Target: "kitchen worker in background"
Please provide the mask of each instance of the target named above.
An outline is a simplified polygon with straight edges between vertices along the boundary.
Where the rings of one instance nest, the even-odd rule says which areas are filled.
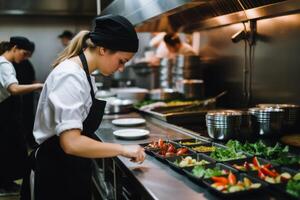
[[[74,35],[71,31],[67,30],[63,31],[59,36],[58,34],[58,37],[60,40],[63,46],[65,47],[69,44],[72,39]]]
[[[35,160],[34,179],[34,200],[70,199],[75,200],[90,200],[92,192],[91,189],[91,158],[101,158],[119,156],[123,156],[128,158],[135,162],[143,162],[145,158],[145,153],[143,148],[138,145],[123,145],[111,143],[104,143],[97,140],[93,139],[94,133],[98,128],[104,114],[104,110],[106,102],[95,98],[95,84],[94,80],[90,75],[93,71],[98,70],[105,76],[108,76],[119,70],[123,71],[125,63],[129,61],[138,50],[138,38],[133,26],[126,18],[116,15],[106,15],[95,18],[95,27],[93,31],[81,31],[75,36],[67,47],[54,63],[54,68],[48,77],[46,81],[39,100],[34,127],[34,136],[39,146],[38,150],[31,152],[31,159]],[[27,185],[29,182],[27,178],[23,185],[21,199],[26,199],[27,195],[30,190]]]
[[[22,111],[22,121],[21,119],[23,133],[25,137],[28,147],[32,149],[37,145],[34,138],[32,133],[33,129],[35,108],[34,103],[34,96],[35,96],[33,92],[20,96],[22,97],[21,107]],[[28,49],[30,53],[27,59],[19,63],[13,63],[14,67],[16,71],[17,80],[19,81],[19,84],[31,84],[35,82],[36,82],[35,71],[33,66],[29,59],[32,55],[34,51],[35,47],[35,44],[31,41]]]
[[[183,55],[187,56],[196,55],[196,53],[192,47],[188,44],[184,42],[182,42],[177,33],[171,33],[170,34],[166,34],[163,39],[165,43],[168,50],[168,54],[167,56],[168,58],[172,58],[179,54],[179,55]]]
[[[11,37],[9,41],[0,42],[0,114],[0,157],[1,161],[0,168],[0,195],[4,196],[5,195],[18,194],[19,189],[18,185],[14,183],[14,180],[22,178],[24,175],[24,169],[26,169],[27,159],[27,150],[25,141],[22,132],[20,122],[21,115],[20,102],[20,95],[28,93],[42,88],[43,85],[39,83],[24,85],[19,83],[16,77],[16,73],[14,68],[12,62],[19,63],[22,61],[27,59],[30,54],[30,41],[24,37]]]
[[[161,59],[166,58],[170,59],[174,59],[176,55],[183,55],[187,56],[194,55],[198,55],[195,51],[192,47],[192,46],[187,43],[182,41],[177,33],[168,33],[162,32],[160,33],[156,33],[154,37],[150,40],[149,45],[152,47],[156,48],[155,55],[155,56],[150,59],[150,65],[158,66],[160,63]]]

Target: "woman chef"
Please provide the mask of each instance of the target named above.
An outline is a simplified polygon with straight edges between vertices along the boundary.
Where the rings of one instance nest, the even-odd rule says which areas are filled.
[[[22,85],[18,84],[18,81],[16,77],[16,72],[11,62],[19,63],[30,56],[30,41],[24,37],[11,37],[9,41],[4,41],[0,43],[0,117],[0,157],[1,161],[0,168],[0,188],[2,195],[4,195],[19,192],[18,187],[13,181],[22,178],[24,175],[24,170],[26,165],[27,155],[26,143],[23,137],[23,134],[20,129],[20,122],[21,112],[20,103],[21,99],[20,94],[28,93],[41,88],[42,84],[38,83],[34,84]]]
[[[118,70],[122,71],[126,62],[132,58],[134,54],[138,49],[138,40],[137,35],[131,23],[123,17],[114,15],[107,15],[95,18],[95,27],[92,32],[82,31],[78,33],[56,61],[53,70],[48,77],[46,81],[39,100],[35,121],[34,130],[34,135],[37,142],[40,146],[33,154],[35,158],[34,199],[37,200],[56,200],[60,199],[65,200],[87,200],[91,199],[91,158],[97,158],[112,157],[120,155],[130,158],[136,162],[142,162],[145,158],[144,149],[137,145],[125,146],[119,144],[105,143],[92,139],[93,134],[100,124],[104,112],[105,102],[95,99],[94,88],[94,82],[89,75],[94,71],[98,70],[105,76],[111,75]]]

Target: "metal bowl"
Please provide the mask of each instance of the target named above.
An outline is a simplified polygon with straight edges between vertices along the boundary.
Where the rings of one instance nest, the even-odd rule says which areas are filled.
[[[281,135],[284,121],[284,111],[283,109],[275,108],[271,108],[267,107],[269,108],[250,108],[249,111],[254,117],[254,125],[258,127],[258,134],[264,136],[269,136],[276,137]]]
[[[243,112],[231,110],[219,110],[217,111],[211,111],[207,113],[206,118],[206,122],[208,133],[209,136],[214,139],[221,140],[227,140],[233,138],[235,138],[238,134],[240,130],[242,113]]]
[[[106,101],[107,101],[105,109],[105,114],[113,114],[128,113],[132,111],[133,107],[133,102],[130,100],[123,100],[112,97],[113,98],[107,98]]]
[[[297,127],[298,122],[300,122],[300,105],[292,104],[258,104],[257,107],[262,108],[276,108],[283,109],[284,111],[284,119],[283,130],[286,131],[294,131]]]

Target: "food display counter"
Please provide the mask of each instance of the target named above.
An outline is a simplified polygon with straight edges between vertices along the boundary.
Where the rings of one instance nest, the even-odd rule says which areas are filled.
[[[143,164],[139,165],[131,162],[127,159],[122,157],[99,159],[94,159],[95,171],[93,178],[95,193],[99,193],[102,198],[111,199],[157,199],[162,200],[167,199],[221,199],[225,198],[208,188],[205,184],[195,181],[189,177],[186,171],[177,170],[162,160],[159,159],[148,151],[148,154]],[[104,142],[108,142],[124,144],[147,144],[160,139],[166,141],[175,141],[180,139],[193,138],[197,138],[203,142],[213,142],[210,138],[200,136],[196,133],[167,123],[157,119],[146,116],[141,116],[137,113],[131,113],[126,115],[115,115],[105,116],[103,121],[100,127],[96,133],[96,138]],[[138,140],[130,140],[118,139],[113,135],[113,131],[120,129],[129,128],[112,125],[111,120],[119,118],[125,118],[127,117],[142,117],[146,119],[146,124],[133,128],[142,128],[150,131],[150,136],[146,138]],[[262,182],[263,189],[256,192],[250,191],[243,195],[243,199],[284,199],[287,197],[278,190],[272,190],[272,187],[266,187],[266,183]],[[221,144],[213,143],[217,147],[223,147]],[[256,177],[253,182],[260,179]]]

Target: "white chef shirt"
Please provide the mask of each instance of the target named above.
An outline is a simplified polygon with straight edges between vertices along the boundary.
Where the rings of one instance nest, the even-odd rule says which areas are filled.
[[[59,136],[64,131],[72,129],[78,129],[82,130],[84,121],[88,114],[92,103],[90,92],[90,86],[84,70],[76,63],[69,60],[65,60],[53,69],[46,81],[40,96],[35,119],[33,134],[38,144],[40,144],[49,138],[55,135]],[[96,89],[93,76],[91,77],[94,90],[96,91]]]
[[[4,56],[0,56],[0,103],[2,102],[10,96],[10,94],[7,89],[10,84],[17,83],[18,85],[18,81],[16,78],[16,72],[11,62],[7,60]]]

